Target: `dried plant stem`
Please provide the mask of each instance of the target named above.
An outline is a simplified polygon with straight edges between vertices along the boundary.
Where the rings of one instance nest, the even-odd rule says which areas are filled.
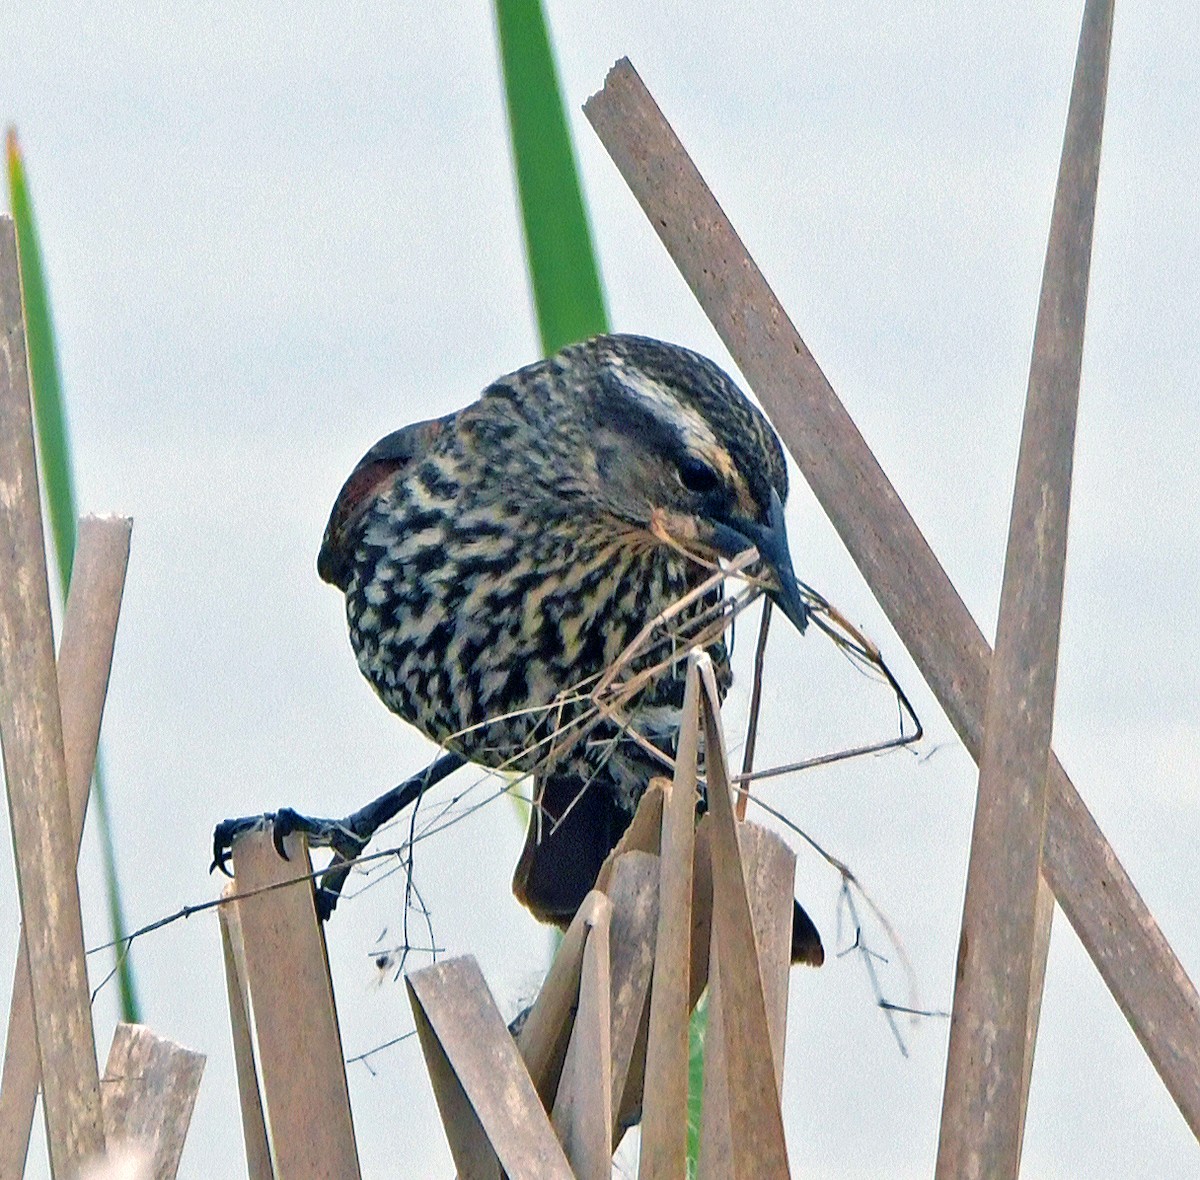
[[[761,705],[763,671],[771,614],[771,600],[765,597],[756,649],[751,700],[741,775],[733,781],[737,784],[736,817],[742,822],[745,818],[749,792],[745,784],[751,780],[756,744],[759,716]]]

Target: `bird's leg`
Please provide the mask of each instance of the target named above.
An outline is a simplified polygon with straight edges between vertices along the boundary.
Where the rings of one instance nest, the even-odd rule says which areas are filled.
[[[446,753],[429,766],[358,810],[339,820],[304,816],[291,808],[283,808],[274,813],[223,821],[214,829],[212,870],[219,869],[227,874],[234,840],[247,832],[261,830],[271,823],[276,850],[286,859],[284,841],[290,833],[304,833],[312,846],[332,848],[334,857],[319,881],[316,898],[318,917],[327,919],[335,907],[351,867],[379,828],[421,797],[425,790],[462,766],[465,760],[458,754]]]
[[[449,753],[442,756],[422,772],[411,777],[335,824],[336,836],[343,841],[343,848],[333,843],[334,857],[321,878],[316,893],[317,913],[324,921],[332,914],[354,861],[379,828],[422,797],[426,790],[466,763],[460,755]],[[297,821],[307,825],[314,821],[290,811],[285,818],[285,825]],[[280,842],[287,831],[280,835],[280,819],[277,815],[275,830],[276,847],[282,852]],[[309,831],[306,825],[289,830]]]

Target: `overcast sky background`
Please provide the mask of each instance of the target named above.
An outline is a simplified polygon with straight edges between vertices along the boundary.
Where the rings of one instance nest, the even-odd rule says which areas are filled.
[[[430,746],[384,710],[355,669],[336,593],[316,579],[315,554],[334,494],[362,451],[391,428],[463,406],[492,378],[536,358],[490,6],[288,3],[11,5],[0,46],[0,118],[18,124],[35,198],[59,338],[82,509],[134,517],[133,549],[103,738],[129,919],[137,926],[220,889],[206,871],[214,822],[283,805],[340,815],[425,764]],[[636,64],[987,634],[994,626],[1033,321],[1082,4],[694,3],[667,14],[640,3],[553,3],[550,15],[615,329],[660,335],[730,361],[577,108],[624,53]],[[1118,5],[1089,306],[1055,741],[1058,753],[1193,978],[1200,976],[1200,685],[1196,582],[1200,570],[1197,229],[1200,9]],[[976,771],[798,476],[788,516],[797,571],[877,639],[927,724],[926,760],[900,753],[785,779],[763,794],[858,872],[903,938],[927,1005],[949,1008]],[[910,1057],[899,1055],[854,955],[820,969],[793,973],[784,1111],[795,1173],[830,1178],[931,1175],[948,1024],[905,1028]],[[1026,1139],[1026,1177],[1184,1177],[1200,1172],[1200,1151],[1061,914],[1056,921]],[[521,828],[502,800],[420,847],[416,874],[446,953],[475,953],[506,1017],[534,992],[549,940],[508,894]],[[245,1174],[216,919],[210,913],[147,936],[133,952],[147,1024],[209,1057],[182,1172],[188,1178]],[[890,733],[891,706],[812,636],[801,641],[778,622],[772,633],[760,766],[792,760]],[[365,1177],[452,1175],[418,1047],[411,1040],[349,1070]],[[403,987],[371,966],[378,931],[398,928],[404,892],[396,876],[339,910],[329,940],[346,1053],[357,1054],[412,1027]],[[796,889],[836,951],[837,875],[801,848]],[[92,838],[81,871],[89,939],[106,938]],[[19,920],[14,899],[0,911],[0,975],[10,978]],[[116,1009],[112,985],[94,1006],[104,1054]],[[727,732],[742,733],[743,689],[727,706]],[[9,858],[0,855],[0,896],[16,899]],[[903,976],[886,966],[888,995],[905,999]],[[37,1141],[30,1175],[47,1174]]]

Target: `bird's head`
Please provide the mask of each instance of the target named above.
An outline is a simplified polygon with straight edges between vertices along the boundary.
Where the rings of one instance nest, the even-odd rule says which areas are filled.
[[[730,558],[754,545],[774,586],[768,593],[799,630],[805,630],[809,614],[793,572],[784,520],[788,481],[783,451],[774,429],[725,372],[698,353],[653,339],[629,335],[606,335],[568,346],[547,360],[523,368],[490,386],[479,401],[457,415],[405,427],[384,438],[365,455],[344,485],[332,512],[318,561],[321,577],[345,589],[349,579],[357,531],[369,506],[407,471],[442,444],[471,451],[478,467],[476,492],[517,499],[533,512],[540,501],[550,518],[572,511],[585,501],[639,529],[650,529],[693,550]]]
[[[640,525],[653,523],[687,545],[728,557],[756,546],[774,585],[769,594],[799,630],[805,630],[809,614],[793,572],[784,520],[788,483],[783,447],[767,419],[717,365],[695,352],[648,338],[622,335],[600,337],[566,348],[552,361],[560,366],[560,380],[578,406],[585,407],[587,464],[594,474],[595,492],[609,509]]]

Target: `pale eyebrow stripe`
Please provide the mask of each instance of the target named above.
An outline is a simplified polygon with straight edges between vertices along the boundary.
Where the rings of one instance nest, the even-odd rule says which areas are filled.
[[[698,411],[684,405],[661,383],[622,365],[620,373],[621,381],[625,388],[654,414],[656,418],[678,431],[684,442],[700,453],[724,454],[724,449],[709,425]]]

